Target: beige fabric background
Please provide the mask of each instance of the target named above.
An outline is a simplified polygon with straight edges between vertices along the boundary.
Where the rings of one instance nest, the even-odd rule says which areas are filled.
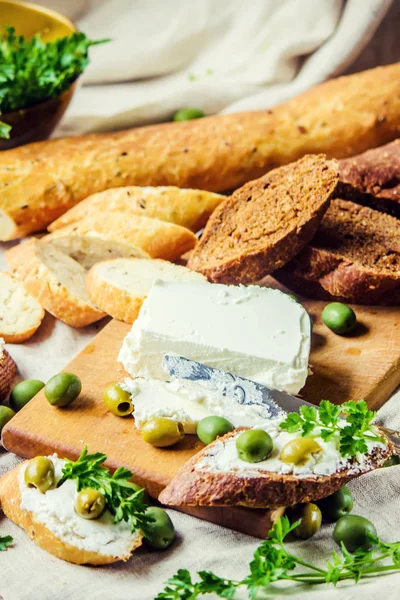
[[[179,538],[169,551],[151,553],[139,550],[128,564],[101,568],[77,567],[53,558],[28,541],[24,533],[0,515],[0,535],[12,534],[16,545],[8,551],[0,554],[0,597],[7,600],[152,600],[163,587],[163,582],[180,568],[187,568],[191,570],[210,569],[222,576],[237,578],[247,573],[247,566],[257,545],[257,540],[204,522],[170,510]],[[400,540],[399,502],[400,490],[400,467],[393,467],[363,477],[350,485],[355,497],[354,512],[368,517],[374,522],[381,537],[389,541]],[[64,326],[47,315],[44,329],[22,348],[11,347],[16,358],[24,356],[20,363],[23,376],[45,376],[49,372],[51,359],[51,372],[63,366],[78,346],[82,347],[88,338],[95,333],[96,327],[83,333],[78,341],[66,338],[65,345],[55,351],[46,338],[50,335],[54,336]],[[266,594],[265,598],[308,598],[318,600],[351,600],[355,599],[372,600],[382,596],[387,600],[394,600],[400,597],[400,574],[360,583],[356,586],[344,583],[335,588],[326,586],[306,588],[289,593]],[[350,69],[354,71],[400,60],[400,49],[398,37],[400,22],[400,0],[395,0],[391,9],[371,43]],[[315,560],[327,555],[334,547],[331,537],[331,528],[326,527],[310,542],[296,543],[295,550]],[[400,395],[398,394],[381,411],[381,418],[388,426],[400,428]],[[0,452],[0,474],[18,462],[15,457]],[[35,369],[40,367],[42,375]]]

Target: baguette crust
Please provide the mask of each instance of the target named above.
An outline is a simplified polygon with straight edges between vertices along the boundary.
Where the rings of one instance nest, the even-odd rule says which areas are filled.
[[[226,198],[222,195],[200,190],[182,189],[175,187],[147,187],[130,186],[111,189],[90,196],[68,211],[47,228],[51,232],[76,222],[91,215],[99,214],[103,215],[110,212],[127,212],[134,216],[144,216],[174,223],[195,232],[203,228],[214,209]]]
[[[231,284],[243,284],[255,282],[282,266],[303,249],[306,244],[314,235],[329,205],[330,199],[338,183],[338,167],[336,161],[329,161],[322,155],[308,155],[294,163],[271,171],[268,175],[247,184],[238,190],[229,198],[219,205],[210,218],[202,236],[188,263],[189,267],[204,274],[210,281]]]
[[[17,367],[15,362],[6,350],[2,348],[2,346],[0,343],[0,402],[4,400],[8,395],[10,393],[12,384],[17,371]]]
[[[35,240],[31,240],[6,251],[5,256],[10,268],[17,279],[21,280],[26,290],[50,313],[72,327],[81,328],[101,319],[106,315],[91,303],[89,297],[79,297],[70,288],[63,284],[63,266],[61,265],[59,276],[46,263],[46,256],[47,252],[43,250],[41,243]],[[72,271],[76,280],[82,279],[82,292],[86,293],[84,284],[85,278],[85,271],[69,257],[63,256],[63,260]],[[59,255],[56,251],[50,248],[48,253]]]
[[[9,292],[5,295],[5,302],[3,306],[0,306],[0,337],[7,343],[12,343],[16,344],[21,343],[31,338],[40,326],[45,315],[45,312],[38,302],[24,290],[23,284],[13,278],[12,274],[5,272],[0,272],[0,289],[2,287]],[[10,318],[11,313],[13,318]]]
[[[21,508],[21,497],[19,483],[19,471],[26,465],[27,461],[25,461],[4,475],[0,480],[0,505],[5,515],[12,521],[24,529],[32,540],[40,547],[56,557],[69,562],[80,565],[86,564],[97,565],[105,565],[114,563],[121,560],[126,561],[129,559],[133,551],[141,545],[142,541],[142,536],[138,533],[137,538],[133,541],[130,551],[121,556],[104,555],[99,553],[78,548],[65,542],[59,538],[42,523],[36,519],[34,513],[25,510]]]
[[[142,216],[134,216],[126,212],[112,212],[106,215],[98,214],[87,217],[78,222],[60,229],[42,238],[41,243],[50,243],[88,268],[97,262],[110,258],[129,256],[145,258],[161,258],[165,260],[174,261],[195,246],[197,239],[195,235],[187,229],[169,222]],[[97,250],[92,251],[90,246],[96,243],[101,243],[100,255]]]
[[[158,498],[161,503],[171,506],[244,506],[250,508],[265,508],[272,509],[281,506],[292,506],[296,504],[319,500],[334,493],[356,477],[383,465],[393,452],[393,444],[380,432],[387,440],[387,448],[376,448],[365,468],[355,473],[348,469],[329,476],[299,477],[264,471],[258,477],[254,476],[245,477],[232,472],[211,472],[196,468],[199,462],[211,453],[216,442],[224,441],[238,434],[237,430],[218,439],[193,457],[181,468],[173,480],[162,492]],[[249,464],[249,469],[258,466]]]
[[[114,318],[132,324],[136,319],[144,300],[154,281],[159,280],[173,281],[192,280],[205,280],[203,276],[182,266],[161,260],[135,259],[115,259],[98,263],[91,268],[86,279],[86,286],[92,302]],[[139,289],[135,289],[135,280],[139,281]],[[108,275],[112,269],[114,274],[113,278]]]
[[[233,189],[277,166],[287,164],[308,153],[325,152],[328,157],[345,158],[391,141],[400,135],[400,63],[330,80],[271,110],[222,115],[180,123],[173,123],[137,128],[122,132],[72,137],[36,143],[2,153],[0,169],[0,240],[10,240],[44,228],[80,201],[92,194],[110,188],[131,185],[173,185],[217,191]]]

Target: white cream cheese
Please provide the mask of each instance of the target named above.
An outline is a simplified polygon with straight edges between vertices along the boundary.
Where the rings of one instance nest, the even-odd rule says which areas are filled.
[[[28,488],[24,481],[24,469],[20,468],[19,482],[21,497],[21,508],[34,513],[36,519],[43,524],[55,535],[66,543],[83,550],[110,556],[122,556],[129,551],[133,541],[137,537],[138,533],[132,533],[129,524],[124,521],[115,524],[113,515],[106,509],[98,519],[88,520],[81,517],[74,511],[74,504],[77,493],[75,480],[68,480],[59,487],[42,493],[35,488]],[[57,482],[62,475],[62,468],[66,461],[60,459],[55,455],[49,457],[54,464]]]
[[[203,418],[209,416],[222,416],[228,419],[234,427],[250,427],[258,425],[263,426],[270,418],[268,407],[255,404],[240,404],[234,399],[223,396],[217,392],[207,390],[193,382],[187,381],[183,383],[179,381],[167,382],[139,378],[125,380],[122,387],[131,394],[134,411],[135,425],[141,429],[145,422],[154,417],[167,417],[176,421],[182,423],[185,433],[192,434],[196,433],[197,424]]]
[[[255,286],[228,286],[203,282],[166,282],[156,281],[141,309],[139,316],[125,339],[118,359],[131,376],[167,380],[168,376],[162,367],[162,359],[167,352],[172,352],[265,384],[273,388],[295,394],[304,386],[307,377],[310,346],[310,325],[309,316],[302,306],[287,295],[277,290]]]
[[[339,451],[338,436],[327,442],[318,436],[314,437],[315,441],[322,447],[322,453],[311,455],[308,461],[302,466],[284,463],[279,459],[282,448],[290,441],[302,437],[298,434],[282,431],[279,427],[280,419],[272,419],[262,427],[273,438],[273,450],[271,456],[266,460],[256,463],[249,463],[239,458],[236,447],[236,441],[241,432],[225,441],[217,441],[199,462],[195,465],[195,470],[226,473],[234,473],[242,477],[257,477],[268,472],[293,475],[298,477],[329,476],[338,471],[350,468],[355,471],[362,470],[368,462],[368,455],[359,454],[352,460],[342,457]],[[367,442],[368,454],[374,448],[383,445],[376,442]]]

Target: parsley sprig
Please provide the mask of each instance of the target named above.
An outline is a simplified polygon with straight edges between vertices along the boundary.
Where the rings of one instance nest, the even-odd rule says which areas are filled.
[[[77,479],[77,491],[87,488],[97,489],[104,495],[107,507],[114,516],[114,522],[125,521],[131,525],[132,532],[139,529],[146,535],[149,523],[154,520],[146,514],[147,505],[144,501],[144,490],[138,490],[131,481],[132,473],[127,469],[120,467],[112,475],[107,467],[102,466],[107,458],[106,454],[98,453],[88,454],[86,446],[81,453],[77,461],[67,461],[62,470],[63,474],[56,487],[60,487],[67,479]]]
[[[371,550],[358,549],[354,554],[349,553],[342,543],[340,556],[335,550],[323,568],[307,562],[300,557],[289,552],[284,545],[284,541],[291,531],[297,527],[299,523],[290,524],[288,517],[284,516],[277,521],[266,539],[257,549],[249,566],[249,574],[241,580],[224,579],[208,571],[198,571],[199,581],[194,582],[189,571],[181,568],[174,576],[167,580],[165,589],[158,594],[155,600],[195,600],[200,596],[213,593],[228,600],[232,600],[239,588],[246,587],[249,600],[255,600],[260,590],[271,588],[279,581],[290,581],[299,584],[317,584],[326,583],[336,585],[339,581],[350,579],[357,583],[360,579],[400,570],[400,542],[384,543],[379,538],[369,535],[374,545]],[[383,560],[390,560],[389,564],[382,565]]]
[[[302,437],[311,437],[315,433],[327,442],[336,436],[339,440],[339,451],[343,457],[351,457],[359,453],[364,454],[368,452],[367,441],[385,443],[385,439],[378,435],[371,423],[377,413],[369,409],[365,401],[348,401],[339,407],[326,400],[322,400],[318,408],[302,406],[299,413],[289,413],[285,419],[280,424],[280,428],[290,433],[301,432]],[[342,415],[345,420],[345,426],[343,422]]]
[[[108,40],[93,41],[88,39],[85,34],[80,32],[46,43],[42,41],[38,34],[29,40],[15,34],[15,28],[6,26],[4,33],[0,34],[0,115],[20,109],[30,107],[43,101],[57,96],[70,87],[73,82],[84,70],[89,63],[88,50],[91,46],[107,42]],[[9,138],[11,126],[0,121],[0,137]]]
[[[13,542],[13,538],[10,536],[0,536],[0,551],[5,551],[11,546]]]

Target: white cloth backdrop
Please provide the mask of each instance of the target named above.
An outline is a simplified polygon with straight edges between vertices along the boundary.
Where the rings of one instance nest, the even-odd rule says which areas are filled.
[[[77,21],[81,28],[95,38],[112,37],[115,42],[94,49],[85,85],[77,94],[60,132],[112,128],[167,118],[177,109],[184,106],[199,106],[209,113],[221,110],[240,110],[268,107],[287,98],[344,69],[366,44],[391,4],[387,0],[196,0],[50,0],[43,3],[63,11]],[[51,557],[27,540],[26,534],[0,516],[0,535],[12,534],[16,546],[0,555],[0,597],[6,600],[152,600],[166,579],[179,568],[210,569],[223,576],[235,578],[244,574],[258,542],[252,538],[171,511],[178,533],[178,541],[165,553],[150,553],[140,550],[128,564],[98,569],[73,566]],[[47,315],[44,324],[31,341],[19,346],[10,345],[9,350],[17,362],[22,377],[46,379],[61,369],[96,333],[100,324],[77,332]],[[400,539],[398,519],[400,483],[397,468],[390,468],[364,477],[351,485],[356,499],[355,512],[372,518],[384,540]],[[320,600],[361,598],[371,600],[384,593],[387,600],[399,598],[400,574],[361,584],[356,588],[343,584],[338,588],[319,587],[315,590],[305,589],[301,596]],[[325,528],[311,544],[296,545],[315,559],[330,552],[333,547],[330,529]],[[382,418],[387,425],[400,428],[399,399],[397,395],[382,410]],[[0,475],[17,463],[17,457],[0,452]],[[6,269],[3,255],[6,245],[0,246],[0,269]]]

